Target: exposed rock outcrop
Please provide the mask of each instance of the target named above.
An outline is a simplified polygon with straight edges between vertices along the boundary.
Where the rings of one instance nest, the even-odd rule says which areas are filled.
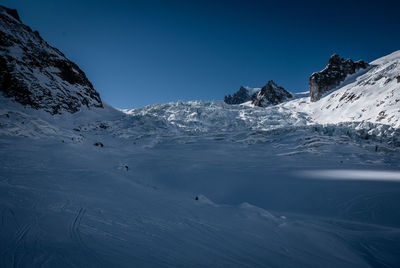
[[[101,142],[97,142],[93,144],[95,145],[94,146],[100,147],[104,147],[104,144]]]
[[[312,74],[309,80],[309,85],[311,101],[318,101],[322,96],[326,92],[338,86],[340,83],[344,81],[347,75],[354,74],[357,70],[368,68],[369,64],[361,60],[356,62],[350,59],[341,58],[338,54],[335,54],[330,57],[328,65],[322,71],[318,72]]]
[[[5,97],[9,97],[22,104],[37,109],[42,109],[52,114],[62,113],[63,110],[72,113],[79,111],[82,106],[90,107],[104,107],[99,95],[95,90],[83,71],[74,63],[69,60],[57,49],[52,47],[46,42],[41,37],[37,31],[32,31],[31,28],[22,23],[16,10],[10,9],[0,6],[0,90]]]
[[[224,102],[228,104],[239,104],[255,99],[257,93],[252,93],[250,89],[245,87],[241,86],[239,90],[231,96],[232,95],[228,95],[224,97]]]
[[[293,97],[292,94],[287,91],[282,87],[276,84],[274,81],[270,80],[261,90],[256,96],[252,103],[253,105],[261,107],[264,107],[272,105],[276,105],[288,99]]]

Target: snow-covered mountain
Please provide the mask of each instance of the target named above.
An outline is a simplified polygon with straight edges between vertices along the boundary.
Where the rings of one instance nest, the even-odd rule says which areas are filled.
[[[120,111],[103,103],[81,70],[22,23],[15,11],[2,8],[0,14],[0,54],[7,64],[1,69],[0,124],[0,267],[364,267],[399,267],[400,229],[399,205],[400,199],[400,124],[400,84],[396,79],[400,74],[400,50],[371,62],[368,67],[346,76],[344,81],[321,96],[320,100],[311,102],[309,94],[298,93],[280,103],[263,107],[252,105],[229,105],[222,101],[199,101],[167,103]],[[244,88],[249,96],[263,91]]]
[[[322,97],[319,101],[311,102],[307,99],[298,99],[284,104],[284,108],[293,109],[299,112],[306,113],[309,117],[311,122],[323,124],[333,124],[341,122],[369,122],[383,124],[396,128],[400,128],[400,84],[396,78],[400,73],[400,50],[389,55],[383,57],[371,62],[368,68],[360,70],[354,74],[347,76],[345,80],[338,86]]]
[[[77,65],[70,61],[57,49],[52,47],[46,42],[41,37],[37,31],[32,31],[31,28],[22,23],[16,11],[0,6],[0,90],[4,96],[9,97],[22,104],[37,109],[43,109],[48,112],[54,114],[60,113],[66,111],[72,113],[79,111],[80,107],[103,107],[99,94],[95,91],[92,85],[83,72]]]

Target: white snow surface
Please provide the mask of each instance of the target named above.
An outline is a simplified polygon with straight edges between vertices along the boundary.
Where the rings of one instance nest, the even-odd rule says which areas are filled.
[[[0,97],[0,267],[399,267],[400,229],[400,185],[397,178],[400,171],[399,99],[399,87],[394,78],[400,71],[400,51],[372,62],[372,68],[347,78],[344,84],[313,104],[306,97],[297,96],[292,100],[276,106],[265,108],[225,104],[221,101],[200,101],[168,103],[121,111],[106,105],[104,109],[82,109],[76,113],[51,115],[43,111],[26,108],[8,99]]]

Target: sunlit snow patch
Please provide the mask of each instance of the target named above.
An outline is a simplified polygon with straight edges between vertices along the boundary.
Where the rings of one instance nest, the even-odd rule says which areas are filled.
[[[304,171],[300,173],[300,176],[312,179],[340,180],[355,180],[376,181],[395,181],[400,182],[400,171],[388,171],[366,170],[314,170],[312,171]]]

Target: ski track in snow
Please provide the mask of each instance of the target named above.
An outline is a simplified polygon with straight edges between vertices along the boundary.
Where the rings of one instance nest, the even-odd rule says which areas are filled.
[[[85,251],[86,251],[86,247],[82,240],[79,229],[81,223],[82,217],[83,217],[85,213],[85,209],[81,207],[73,220],[70,225],[69,232],[69,234],[72,240],[77,244],[79,248]]]

